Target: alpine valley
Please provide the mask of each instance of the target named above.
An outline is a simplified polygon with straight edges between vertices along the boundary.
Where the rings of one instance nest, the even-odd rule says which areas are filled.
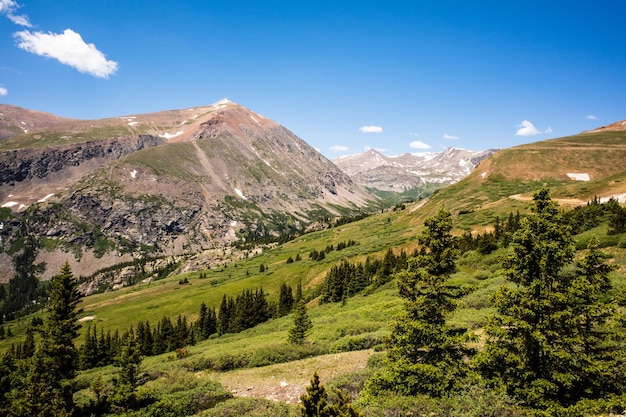
[[[10,410],[12,416],[44,414],[22,410],[51,409],[57,403],[40,399],[59,386],[66,387],[68,412],[45,415],[108,416],[351,416],[384,417],[404,415],[575,416],[622,415],[626,405],[625,348],[626,268],[626,120],[575,135],[481,153],[452,148],[437,154],[389,157],[373,151],[335,161],[341,169],[283,127],[239,105],[225,100],[206,107],[92,121],[72,120],[2,105],[0,188],[3,282],[0,286],[0,354],[0,410]],[[417,190],[439,188],[420,200],[392,203],[375,195]],[[72,349],[69,378],[48,370],[58,355]]]

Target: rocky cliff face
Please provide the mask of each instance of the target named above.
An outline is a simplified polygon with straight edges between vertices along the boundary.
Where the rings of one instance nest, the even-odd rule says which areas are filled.
[[[160,145],[165,143],[164,139],[149,135],[139,135],[134,137],[107,139],[76,144],[71,144],[52,147],[10,150],[0,153],[0,200],[4,205],[15,206],[27,206],[36,202],[46,196],[60,191],[83,176],[107,163],[118,159],[123,156],[145,148]],[[40,192],[31,193],[41,188]]]

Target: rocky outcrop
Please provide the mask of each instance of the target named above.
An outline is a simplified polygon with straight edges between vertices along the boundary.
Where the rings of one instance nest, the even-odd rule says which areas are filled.
[[[61,146],[49,148],[19,149],[0,153],[0,186],[7,184],[14,184],[26,180],[44,179],[52,175],[89,162],[92,169],[131,153],[144,148],[156,146],[165,143],[163,139],[150,135],[141,135],[134,137],[110,139]]]

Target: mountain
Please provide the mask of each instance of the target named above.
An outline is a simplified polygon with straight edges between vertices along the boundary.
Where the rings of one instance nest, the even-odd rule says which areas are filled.
[[[534,192],[542,188],[550,188],[550,196],[566,208],[585,204],[596,197],[603,201],[613,197],[622,203],[626,202],[626,123],[620,122],[611,125],[575,135],[526,144],[501,150],[483,161],[464,179],[441,190],[430,198],[423,208],[423,216],[431,215],[442,205],[465,218],[469,224],[475,216],[480,216],[478,223],[492,223],[496,215],[506,215],[517,210],[525,211]]]
[[[41,129],[5,138],[0,145],[0,204],[4,207],[2,229],[4,276],[11,277],[11,247],[26,234],[37,238],[40,248],[37,260],[46,262],[49,271],[57,271],[59,263],[68,259],[77,275],[87,275],[116,263],[131,261],[137,256],[160,256],[195,252],[259,238],[275,238],[319,225],[331,218],[359,214],[376,204],[376,199],[310,146],[284,127],[246,108],[225,99],[211,106],[91,121],[64,120]]]
[[[357,183],[365,187],[386,191],[401,192],[418,187],[422,187],[432,184],[446,185],[456,182],[468,175],[479,162],[497,150],[479,151],[472,151],[451,147],[441,152],[421,153],[406,153],[399,156],[387,156],[373,149],[354,155],[341,157],[331,160]]]
[[[0,104],[0,140],[20,134],[47,128],[59,123],[72,120],[72,119],[56,116],[48,113],[30,110],[15,106],[3,104]]]

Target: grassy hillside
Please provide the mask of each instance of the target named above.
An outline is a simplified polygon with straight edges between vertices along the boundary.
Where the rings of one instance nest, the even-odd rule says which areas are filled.
[[[174,319],[181,314],[194,321],[202,302],[217,308],[223,295],[235,296],[244,290],[262,287],[272,302],[277,300],[280,285],[286,283],[294,287],[301,281],[305,296],[312,299],[308,306],[314,329],[305,348],[291,348],[286,345],[287,332],[292,323],[292,316],[275,319],[240,333],[214,337],[190,347],[186,356],[179,357],[174,353],[145,358],[142,367],[150,380],[141,388],[142,392],[169,398],[192,397],[201,389],[221,397],[218,408],[201,415],[243,415],[243,410],[251,410],[258,415],[296,415],[297,408],[253,399],[227,399],[232,395],[269,398],[295,403],[313,373],[319,372],[324,383],[347,387],[356,393],[368,373],[381,357],[370,349],[378,347],[389,330],[389,320],[403,308],[394,282],[341,303],[319,305],[315,295],[330,268],[342,261],[363,262],[367,257],[382,258],[388,249],[414,251],[424,220],[442,206],[454,213],[455,233],[491,228],[496,218],[504,219],[511,212],[519,211],[523,214],[529,211],[528,197],[540,187],[549,187],[554,198],[563,203],[562,208],[590,200],[594,195],[605,196],[626,192],[626,173],[622,162],[626,159],[626,135],[622,132],[606,132],[564,138],[503,150],[482,163],[467,179],[437,192],[428,201],[409,204],[403,209],[384,211],[359,221],[305,235],[281,245],[264,248],[261,254],[248,253],[243,260],[229,261],[225,253],[223,266],[170,277],[150,283],[143,283],[117,291],[89,296],[82,300],[83,336],[88,325],[96,324],[100,328],[123,332],[140,321],[155,323],[164,315]],[[505,248],[486,255],[470,250],[458,259],[454,282],[471,287],[472,291],[461,299],[452,320],[452,326],[468,327],[480,335],[488,317],[495,312],[489,295],[503,285],[507,285],[501,263]],[[626,290],[626,234],[608,235],[604,224],[575,237],[577,249],[582,250],[593,235],[599,239],[600,245],[618,267],[611,275],[615,294]],[[116,372],[112,366],[83,372],[79,377],[79,401],[86,402],[93,396],[88,388],[97,375],[109,381]],[[356,241],[357,245],[329,252],[321,262],[309,259],[309,252],[350,240]],[[29,318],[9,324],[15,337],[0,340],[0,351],[23,337]],[[450,408],[476,407],[489,400],[469,394]],[[572,182],[566,173],[588,173],[592,181]],[[369,405],[369,415],[383,415],[382,406]],[[286,259],[300,256],[301,260],[289,264]],[[76,343],[84,343],[82,335]],[[190,284],[180,284],[185,278]]]
[[[626,160],[626,131],[608,131],[599,133],[590,133],[533,143],[502,150],[481,162],[467,178],[435,193],[420,211],[423,215],[430,216],[441,206],[460,215],[459,224],[463,229],[480,229],[494,222],[497,215],[501,217],[517,210],[524,212],[534,191],[544,187],[549,188],[552,197],[562,205],[570,208],[587,202],[595,196],[603,197],[626,192],[626,173],[623,160]],[[568,173],[587,173],[591,181],[574,181],[567,176]]]

